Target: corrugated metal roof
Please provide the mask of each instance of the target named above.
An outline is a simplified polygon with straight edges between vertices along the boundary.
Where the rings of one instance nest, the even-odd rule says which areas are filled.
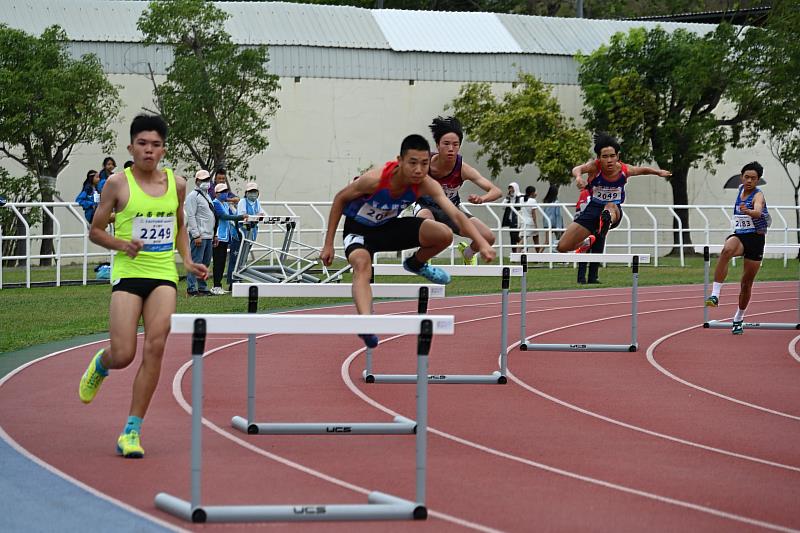
[[[259,44],[276,45],[428,52],[432,53],[573,55],[579,51],[589,53],[608,41],[614,33],[636,27],[653,28],[659,24],[669,31],[679,27],[700,33],[711,31],[716,25],[702,24],[557,18],[487,13],[384,10],[373,10],[344,6],[333,6],[276,2],[216,2],[217,6],[231,14],[225,26],[235,43],[247,45]],[[124,0],[4,0],[0,21],[37,35],[52,24],[60,24],[72,41],[137,43],[143,38],[135,25],[148,2]]]
[[[521,53],[520,46],[493,13],[416,11],[394,10],[374,10],[372,14],[389,42],[392,49],[396,51],[421,51],[445,53]]]
[[[668,32],[680,28],[700,34],[704,34],[713,30],[717,26],[710,24],[699,24],[635,21],[564,18],[498,14],[497,17],[519,45],[522,53],[532,53],[574,56],[577,52],[588,53],[609,42],[612,35],[619,32],[628,32],[631,28],[642,27],[650,29],[661,26]]]
[[[389,49],[389,45],[378,24],[372,16],[370,10],[346,6],[336,6],[301,4],[281,2],[217,2],[219,7],[232,15],[226,26],[234,42],[242,44],[297,45],[349,48]]]

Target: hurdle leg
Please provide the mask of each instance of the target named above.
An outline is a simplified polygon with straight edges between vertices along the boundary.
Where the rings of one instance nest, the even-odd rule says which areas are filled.
[[[639,260],[638,256],[634,256],[632,263],[632,310],[631,314],[632,318],[631,325],[632,323],[632,338],[630,347],[630,351],[633,352],[637,351],[638,347],[637,339],[638,309],[638,282]]]
[[[428,357],[432,340],[432,323],[429,319],[421,322],[420,334],[418,338],[418,350],[416,390],[417,394],[416,403],[416,420],[417,424],[416,437],[416,482],[415,499],[417,504],[421,506],[426,515],[418,518],[423,518],[428,515],[424,507],[426,498],[426,472],[428,400]],[[415,508],[414,518],[417,518],[417,512]]]
[[[709,320],[708,315],[709,313],[708,308],[705,304],[705,300],[709,297],[708,288],[709,282],[710,260],[710,254],[709,247],[705,246],[703,251],[704,261],[704,292],[703,315],[703,321],[704,327],[708,327]]]
[[[508,329],[508,297],[510,282],[510,270],[504,267],[502,278],[501,318],[500,355],[500,375],[498,379],[498,383],[505,383],[507,371],[507,351]]]
[[[521,257],[521,262],[523,270],[523,274],[521,280],[521,286],[520,290],[521,298],[520,306],[521,322],[520,345],[524,344],[526,341],[526,331],[527,283],[527,273],[528,269],[527,262],[527,255],[523,254]]]
[[[256,377],[256,362],[255,358],[256,334],[248,334],[248,358],[247,391],[248,395],[247,400],[247,413],[248,423],[255,423],[255,399]],[[248,292],[248,313],[256,313],[258,302],[258,288],[252,285]]]
[[[196,319],[192,345],[192,413],[191,446],[191,510],[200,508],[201,504],[202,457],[202,422],[203,400],[203,355],[206,337],[206,323],[204,319]]]

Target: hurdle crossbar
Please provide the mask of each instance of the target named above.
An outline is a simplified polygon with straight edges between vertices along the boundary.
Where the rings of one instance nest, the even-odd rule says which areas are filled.
[[[558,351],[581,352],[636,352],[638,348],[637,336],[638,318],[638,271],[640,261],[650,263],[650,254],[582,254],[566,253],[562,254],[542,253],[525,254],[511,253],[511,260],[521,262],[523,270],[527,273],[529,258],[537,262],[557,262],[578,263],[585,262],[608,263],[631,263],[632,275],[631,318],[631,342],[627,344],[577,343],[533,343],[527,341],[526,325],[527,303],[527,292],[526,275],[522,275],[520,311],[521,315],[520,351]]]
[[[280,284],[268,283],[238,283],[233,285],[232,297],[249,297],[250,287],[256,287],[258,297],[299,297],[308,298],[331,297],[352,297],[352,284],[346,283],[313,284],[305,283]],[[425,287],[430,298],[445,298],[445,286],[434,284],[409,284],[398,283],[394,284],[371,284],[373,298],[406,298],[417,297],[421,288]]]
[[[783,330],[800,330],[800,281],[798,284],[798,315],[797,322],[743,322],[742,327],[746,329]],[[710,263],[710,253],[720,253],[724,245],[709,245],[704,247],[704,301],[709,297]],[[729,329],[733,327],[733,321],[715,320],[709,320],[709,308],[703,303],[703,328],[708,329]],[[800,249],[800,245],[765,245],[764,253],[777,253],[796,252]]]
[[[476,266],[464,265],[435,265],[453,275],[492,277],[501,276],[501,306],[500,369],[487,374],[446,374],[440,373],[428,375],[428,382],[432,384],[507,384],[507,334],[510,276],[523,277],[523,270],[521,266],[485,265]],[[416,376],[412,374],[380,374],[372,372],[372,363],[371,352],[367,348],[367,364],[362,376],[366,383],[384,383],[395,384],[414,383]],[[406,274],[413,275],[400,265],[389,265],[373,264],[373,275],[383,274],[388,275]],[[425,309],[420,307],[419,314],[425,313]]]
[[[191,497],[188,501],[166,493],[156,494],[155,503],[158,508],[183,519],[195,522],[291,521],[385,520],[417,520],[427,518],[426,497],[427,437],[428,395],[427,391],[428,357],[434,333],[453,334],[455,317],[446,315],[434,316],[315,315],[251,315],[172,315],[172,333],[192,333],[192,347]],[[391,334],[417,333],[418,337],[417,346],[417,367],[415,449],[416,476],[414,501],[374,491],[370,493],[366,504],[237,505],[203,506],[201,502],[202,460],[203,364],[206,337],[210,333],[252,334],[254,327],[257,333],[319,333],[320,328],[326,333],[349,334],[370,331]],[[396,417],[394,423],[407,425],[411,420]],[[325,434],[347,434],[343,430]]]

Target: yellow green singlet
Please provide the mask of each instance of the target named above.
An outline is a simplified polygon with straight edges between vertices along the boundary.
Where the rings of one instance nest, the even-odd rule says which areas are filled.
[[[112,283],[122,278],[142,278],[168,280],[178,284],[178,275],[174,255],[177,226],[178,195],[174,175],[171,169],[165,169],[168,185],[166,193],[159,197],[150,196],[139,187],[129,167],[124,170],[130,193],[127,204],[124,209],[116,214],[115,225],[115,236],[120,239],[129,241],[135,238],[141,240],[144,246],[135,258],[131,258],[123,252],[116,252],[111,275]]]

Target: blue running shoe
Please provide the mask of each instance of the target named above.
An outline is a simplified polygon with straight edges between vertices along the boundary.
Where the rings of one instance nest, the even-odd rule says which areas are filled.
[[[377,335],[371,334],[358,334],[358,337],[362,339],[365,345],[369,348],[373,348],[377,347],[379,343],[379,339]]]
[[[420,269],[416,270],[409,266],[409,259],[404,260],[403,265],[404,269],[421,276],[436,284],[445,285],[450,283],[451,277],[447,272],[426,262]]]
[[[743,322],[741,321],[733,321],[732,324],[732,334],[735,335],[742,335],[743,333]]]

